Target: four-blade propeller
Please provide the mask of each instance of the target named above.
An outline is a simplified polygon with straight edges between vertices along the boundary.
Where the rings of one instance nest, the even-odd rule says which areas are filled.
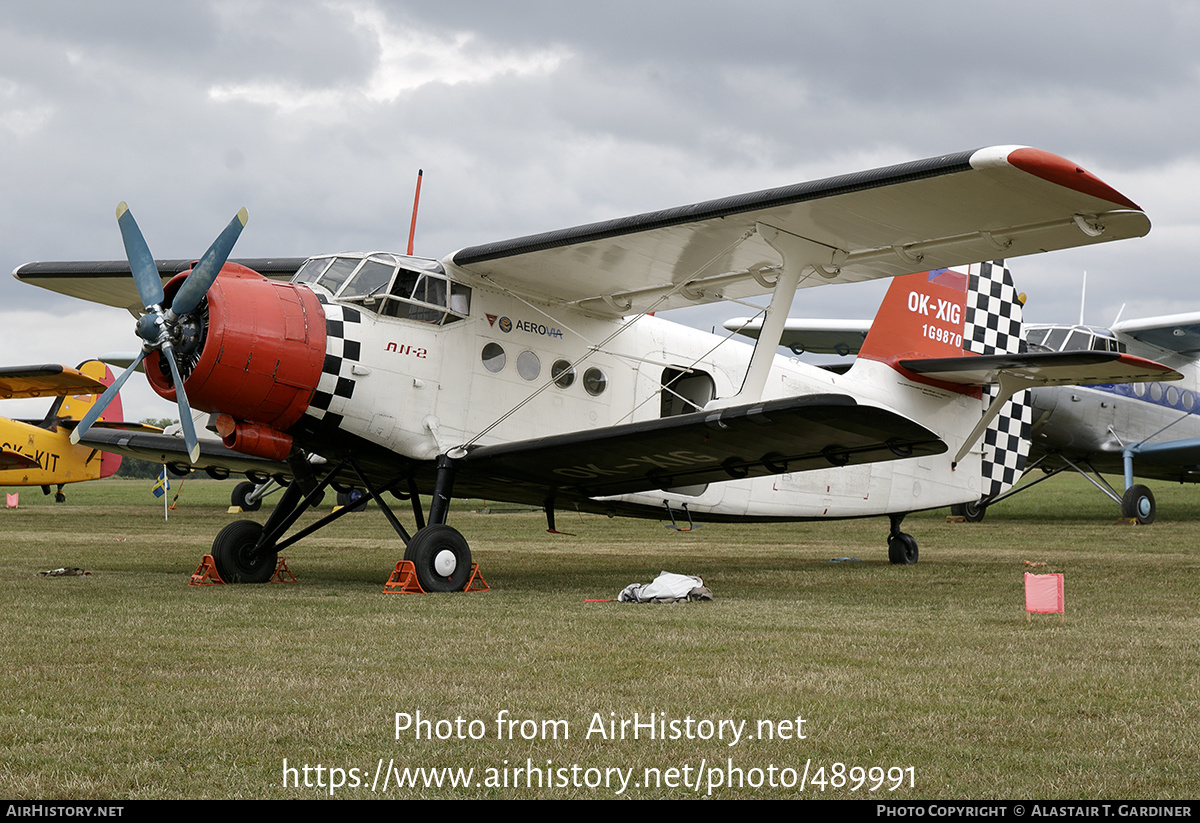
[[[87,413],[69,437],[76,445],[82,436],[97,420],[131,374],[151,351],[158,350],[170,369],[186,446],[191,463],[199,459],[199,446],[177,359],[177,351],[183,342],[184,321],[197,309],[225,263],[248,219],[247,210],[242,208],[216,239],[179,287],[169,308],[162,307],[165,297],[159,272],[146,242],[126,202],[120,202],[116,213],[132,275],[145,312],[137,321],[136,332],[143,341],[142,349],[135,361],[119,376]]]

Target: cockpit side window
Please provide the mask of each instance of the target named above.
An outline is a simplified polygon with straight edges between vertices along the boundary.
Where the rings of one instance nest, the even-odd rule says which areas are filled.
[[[1078,329],[1072,330],[1065,344],[1062,348],[1063,351],[1069,351],[1090,350],[1092,335],[1085,331]]]
[[[301,267],[293,278],[293,282],[306,283],[316,282],[331,262],[331,258],[314,258],[309,260]]]
[[[361,259],[347,258],[336,258],[319,280],[319,284],[335,295],[348,277],[361,262]]]
[[[346,284],[340,298],[373,297],[387,287],[395,270],[395,265],[368,259],[362,266],[351,280]]]
[[[1066,339],[1067,335],[1070,330],[1065,328],[1055,328],[1050,331],[1045,340],[1045,345],[1053,351],[1058,351],[1062,350],[1062,346]]]

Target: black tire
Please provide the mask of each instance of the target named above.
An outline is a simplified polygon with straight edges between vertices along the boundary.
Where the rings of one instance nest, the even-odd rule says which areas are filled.
[[[1146,525],[1154,523],[1156,515],[1156,505],[1154,495],[1147,486],[1136,484],[1128,488],[1122,498],[1122,513],[1124,517],[1136,519],[1139,524]]]
[[[257,511],[261,508],[262,502],[261,498],[257,499],[252,502],[248,499],[250,494],[258,487],[253,483],[248,481],[244,481],[237,484],[234,488],[231,495],[231,506],[239,507],[244,512],[252,512]]]
[[[213,542],[212,553],[219,574],[225,583],[266,583],[273,575],[277,561],[277,552],[269,549],[254,555],[253,551],[262,533],[263,526],[253,521],[243,520],[229,524],[219,532]]]
[[[910,535],[906,533],[900,533],[889,537],[888,544],[889,561],[893,564],[902,565],[914,564],[918,562],[919,553],[917,541]]]
[[[975,523],[980,522],[984,519],[986,512],[986,505],[979,501],[974,501],[963,504],[958,504],[951,506],[951,515],[964,517],[967,522]]]
[[[370,496],[360,489],[354,488],[347,492],[337,492],[337,505],[341,507],[346,507],[350,508],[351,512],[364,512],[370,500]]]
[[[468,582],[471,569],[471,554],[465,538],[456,530],[446,525],[434,524],[419,530],[408,543],[404,559],[414,562],[418,581],[425,592],[444,592],[461,591]]]
[[[60,491],[55,493],[55,503],[64,503],[66,500],[66,496],[64,492]]]

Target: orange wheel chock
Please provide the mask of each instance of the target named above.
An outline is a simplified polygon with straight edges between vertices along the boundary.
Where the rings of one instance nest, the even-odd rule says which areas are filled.
[[[192,574],[189,585],[194,586],[225,585],[216,568],[214,559],[211,554],[205,554],[202,559],[201,563],[197,570]]]
[[[425,593],[418,582],[414,565],[411,561],[401,560],[397,564],[384,588],[384,593],[411,593],[418,594]]]
[[[401,560],[397,564],[384,588],[384,593],[401,593],[422,594],[426,593],[418,582],[414,564],[407,560]],[[478,563],[472,563],[471,574],[463,590],[465,592],[478,592],[491,591],[479,570]]]
[[[188,585],[193,586],[226,585],[225,581],[221,578],[217,570],[213,556],[209,554],[204,554],[200,565],[192,575]],[[291,573],[286,564],[286,557],[279,556],[276,569],[269,583],[294,583],[298,582],[297,578]]]
[[[297,583],[298,580],[286,565],[286,558],[279,555],[276,569],[274,574],[268,582],[273,583]]]

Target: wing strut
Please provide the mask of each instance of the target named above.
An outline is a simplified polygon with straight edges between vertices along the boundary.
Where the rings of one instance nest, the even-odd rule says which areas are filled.
[[[736,395],[714,401],[708,408],[720,408],[762,401],[769,372],[783,333],[793,299],[801,281],[801,275],[807,271],[827,277],[835,277],[847,256],[846,252],[776,228],[760,222],[755,225],[758,235],[783,256],[783,266],[775,281],[774,288],[741,390]]]
[[[1031,387],[1032,383],[1028,379],[1003,371],[998,376],[998,393],[975,426],[967,436],[952,462],[952,468],[956,467],[958,462],[967,454],[983,435],[988,426],[1013,396],[1022,390]]]

